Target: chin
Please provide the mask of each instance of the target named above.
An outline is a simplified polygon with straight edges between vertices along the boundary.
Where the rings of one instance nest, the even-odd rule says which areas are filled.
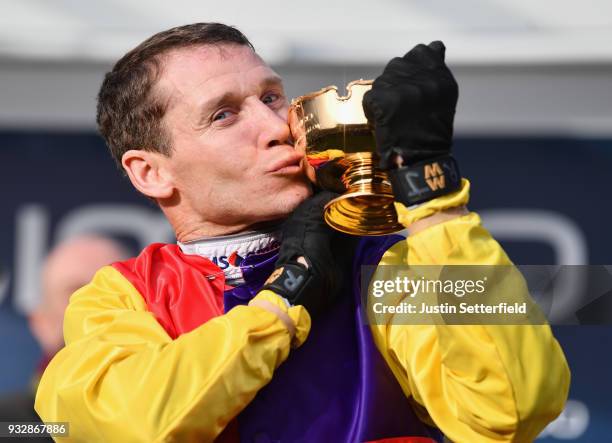
[[[276,220],[281,220],[286,218],[305,200],[312,195],[312,189],[308,181],[286,184],[277,191],[268,190],[264,197],[257,198],[257,195],[261,195],[264,191],[260,189],[252,193],[248,201],[241,201],[241,205],[237,208],[237,213],[243,216],[242,221],[247,221],[249,225],[255,225]],[[248,208],[248,213],[244,213],[239,209],[245,209]]]
[[[286,218],[305,200],[312,195],[312,190],[310,185],[305,183],[303,186],[296,186],[291,189],[291,191],[287,190],[283,195],[278,195],[275,199],[275,203],[277,211],[273,218]]]

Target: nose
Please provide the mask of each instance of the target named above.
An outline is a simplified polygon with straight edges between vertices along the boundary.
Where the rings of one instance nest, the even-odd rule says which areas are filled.
[[[264,149],[283,144],[289,144],[291,139],[291,134],[287,119],[288,106],[285,106],[279,109],[272,109],[264,103],[259,101],[255,104],[256,114],[256,119],[259,129],[259,136],[258,145]]]

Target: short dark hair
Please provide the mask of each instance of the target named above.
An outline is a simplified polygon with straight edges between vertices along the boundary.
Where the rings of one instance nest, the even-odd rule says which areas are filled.
[[[161,122],[167,108],[167,101],[153,92],[153,88],[159,78],[161,69],[160,58],[171,50],[200,45],[239,44],[255,49],[243,33],[233,27],[218,23],[196,23],[170,29],[154,35],[146,40],[123,56],[105,76],[98,95],[97,114],[98,127],[120,169],[123,153],[131,149],[142,149],[170,155],[172,149],[169,137]]]

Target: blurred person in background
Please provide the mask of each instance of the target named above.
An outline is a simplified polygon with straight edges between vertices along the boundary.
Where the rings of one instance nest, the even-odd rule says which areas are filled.
[[[2,421],[22,422],[40,420],[34,410],[34,399],[37,386],[41,375],[50,360],[64,346],[63,331],[63,318],[70,296],[79,288],[87,284],[100,267],[126,258],[129,254],[119,243],[112,239],[96,235],[88,235],[75,237],[59,244],[52,249],[45,259],[41,271],[41,297],[39,305],[28,316],[29,327],[42,352],[42,356],[28,390],[3,395],[0,399],[0,417]]]
[[[562,411],[569,387],[569,372],[563,353],[547,325],[365,325],[359,313],[359,271],[364,264],[454,264],[511,265],[502,248],[481,225],[478,215],[467,211],[470,183],[460,177],[450,153],[458,88],[445,62],[442,42],[420,45],[390,62],[364,99],[364,111],[374,128],[383,168],[393,175],[399,221],[409,230],[409,237],[350,238],[327,227],[322,218],[323,207],[336,194],[313,190],[307,176],[311,171],[302,152],[294,149],[287,120],[288,103],[280,77],[257,55],[247,38],[234,28],[214,23],[197,23],[157,33],[121,58],[106,76],[98,97],[98,125],[113,155],[136,189],[158,203],[176,233],[178,244],[152,244],[134,258],[101,268],[90,283],[73,294],[65,318],[66,347],[56,354],[43,375],[36,398],[36,411],[47,421],[68,421],[74,441],[318,441],[355,442],[397,437],[403,442],[442,441],[439,429],[454,442],[529,442]],[[417,176],[420,189],[427,189],[423,166],[442,163],[441,186],[413,196],[406,177]]]

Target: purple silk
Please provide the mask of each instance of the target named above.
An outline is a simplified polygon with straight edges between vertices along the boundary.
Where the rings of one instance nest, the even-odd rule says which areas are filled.
[[[237,305],[243,305],[248,303],[257,293],[263,285],[265,281],[273,271],[276,260],[278,256],[278,248],[264,253],[250,255],[243,259],[240,266],[245,281],[246,282],[230,290],[224,292],[224,310],[227,312]]]
[[[327,313],[314,320],[309,337],[299,349],[292,350],[288,359],[277,369],[271,382],[259,391],[255,398],[237,417],[241,442],[267,443],[278,442],[323,442],[352,443],[401,436],[422,436],[441,441],[440,431],[428,427],[419,421],[398,383],[374,344],[368,325],[364,323],[360,314],[361,295],[360,291],[361,265],[377,265],[386,250],[402,237],[396,236],[382,237],[364,237],[360,242],[354,263],[353,281],[346,281],[341,293],[347,293]],[[249,256],[241,263],[246,283],[223,293],[226,311],[239,304],[245,304],[253,297],[273,270],[277,252],[273,251],[257,256]]]

